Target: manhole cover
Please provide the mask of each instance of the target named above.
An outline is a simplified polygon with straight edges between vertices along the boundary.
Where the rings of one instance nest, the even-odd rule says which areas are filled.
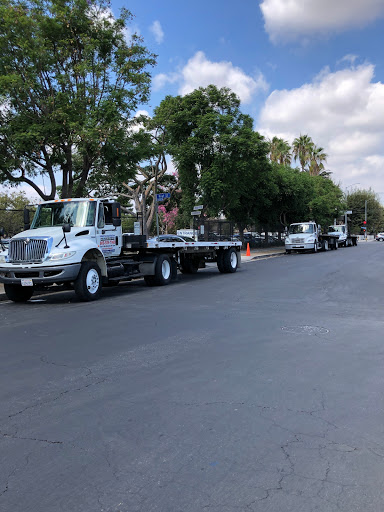
[[[325,328],[316,326],[311,326],[306,325],[302,326],[296,326],[290,327],[286,326],[282,327],[283,331],[292,333],[297,334],[306,334],[311,335],[324,334],[329,333],[329,330]]]

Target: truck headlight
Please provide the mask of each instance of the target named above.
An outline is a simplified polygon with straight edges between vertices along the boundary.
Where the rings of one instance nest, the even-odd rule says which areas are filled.
[[[307,241],[308,243],[312,243],[315,242],[315,239],[312,237],[308,238]]]
[[[54,261],[65,259],[69,258],[76,254],[76,251],[70,251],[66,252],[59,252],[50,254],[48,258],[49,260]]]

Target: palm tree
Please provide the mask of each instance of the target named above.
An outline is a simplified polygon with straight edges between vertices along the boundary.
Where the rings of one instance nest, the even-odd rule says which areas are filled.
[[[282,139],[277,137],[273,137],[272,141],[269,141],[270,153],[270,160],[273,162],[278,163],[282,165],[290,165],[292,156],[291,155],[291,148],[288,142]]]
[[[309,175],[313,176],[324,175],[329,175],[329,171],[325,171],[324,163],[328,156],[324,151],[324,148],[313,145],[310,157]]]
[[[312,139],[307,135],[300,135],[300,137],[294,139],[292,147],[293,147],[293,158],[300,160],[301,170],[304,172],[306,169],[306,165],[310,164],[311,158],[312,149],[314,146]]]

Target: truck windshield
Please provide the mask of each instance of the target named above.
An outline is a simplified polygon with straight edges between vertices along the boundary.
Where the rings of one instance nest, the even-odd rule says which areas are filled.
[[[329,226],[329,231],[330,233],[334,232],[345,233],[345,226],[344,226],[338,225],[340,226]]]
[[[290,226],[289,230],[289,234],[309,233],[313,233],[314,231],[314,224],[304,223],[302,224],[295,224]]]
[[[66,202],[51,203],[39,205],[32,222],[31,229],[35,229],[45,227],[61,226],[66,223],[68,223],[73,227],[80,227],[93,226],[95,221],[96,202],[80,201],[64,201]]]

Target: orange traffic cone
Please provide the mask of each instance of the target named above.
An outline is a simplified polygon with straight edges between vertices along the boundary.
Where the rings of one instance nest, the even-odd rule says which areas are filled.
[[[250,256],[251,255],[250,252],[250,247],[249,243],[247,243],[247,247],[246,256]]]

